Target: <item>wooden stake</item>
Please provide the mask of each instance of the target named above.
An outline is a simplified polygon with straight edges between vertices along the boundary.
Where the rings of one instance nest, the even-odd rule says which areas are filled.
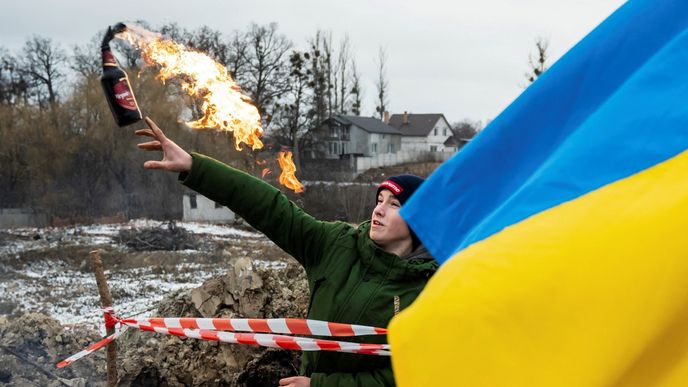
[[[104,269],[101,255],[99,250],[95,250],[90,252],[91,261],[94,269],[98,289],[100,296],[102,307],[112,307],[112,299],[104,272]],[[116,343],[114,341],[107,345],[107,363],[108,385],[110,387],[115,387],[117,384],[117,377],[116,358],[117,356]],[[110,327],[106,329],[106,337],[115,333],[115,327]]]

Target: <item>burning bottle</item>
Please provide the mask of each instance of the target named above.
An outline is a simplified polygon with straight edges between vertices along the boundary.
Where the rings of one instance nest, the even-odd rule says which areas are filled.
[[[119,65],[113,54],[109,44],[116,34],[125,30],[126,27],[123,23],[119,23],[114,26],[109,27],[105,35],[101,46],[103,73],[101,79],[101,83],[110,108],[113,115],[118,126],[122,127],[136,122],[142,119],[142,116],[135,98],[126,73]]]

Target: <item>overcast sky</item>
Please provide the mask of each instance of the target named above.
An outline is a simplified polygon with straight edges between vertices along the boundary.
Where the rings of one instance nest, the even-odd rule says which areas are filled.
[[[388,52],[388,74],[391,112],[444,113],[450,122],[468,118],[482,121],[493,118],[523,91],[529,52],[534,52],[535,37],[542,36],[549,40],[551,60],[556,60],[625,1],[616,0],[354,0],[333,2],[328,0],[163,0],[117,0],[108,2],[88,0],[3,0],[0,15],[0,45],[11,50],[19,50],[26,39],[34,34],[50,37],[65,48],[85,43],[98,31],[119,21],[142,19],[156,27],[168,22],[176,22],[183,27],[194,28],[204,25],[228,33],[234,30],[243,30],[252,22],[263,24],[277,21],[280,31],[293,41],[297,48],[305,48],[305,42],[319,29],[332,31],[335,40],[349,34],[364,84],[364,115],[373,115],[374,104],[377,50],[381,45]]]

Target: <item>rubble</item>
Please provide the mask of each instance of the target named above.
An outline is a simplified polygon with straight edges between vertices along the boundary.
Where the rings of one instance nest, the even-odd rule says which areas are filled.
[[[0,385],[19,386],[103,386],[106,380],[105,351],[100,350],[62,369],[55,368],[56,363],[94,343],[102,337],[92,323],[102,326],[98,311],[98,295],[90,268],[84,261],[93,247],[102,249],[116,309],[125,317],[141,312],[140,316],[183,317],[305,317],[309,296],[305,273],[301,266],[261,235],[229,226],[182,224],[200,248],[192,251],[140,251],[117,244],[117,237],[123,231],[136,228],[136,235],[141,236],[141,230],[156,229],[151,235],[172,234],[175,228],[143,221],[124,225],[84,227],[79,229],[62,228],[14,230],[1,237],[0,244],[16,244],[10,251],[0,251],[0,316]],[[298,374],[300,352],[188,339],[129,329],[118,340],[118,373],[121,386],[159,385],[172,386],[214,385],[233,386],[276,386],[280,378]],[[33,241],[33,235],[41,235],[40,239]]]
[[[105,386],[105,362],[104,353],[95,353],[65,369],[55,369],[55,363],[82,349],[101,338],[96,331],[76,326],[67,330],[55,320],[43,314],[30,313],[13,318],[0,317],[0,384],[11,386]]]
[[[276,386],[280,378],[297,375],[300,352],[188,339],[130,329],[118,339],[118,372],[121,386],[158,385],[174,386],[225,385],[239,387],[258,386]],[[281,269],[255,267],[248,258],[240,258],[230,261],[227,274],[209,279],[199,288],[174,292],[164,299],[150,315],[169,317],[226,317],[249,318],[306,317],[308,290],[305,273],[301,267],[292,262]],[[104,351],[98,351],[63,369],[56,369],[54,364],[100,339],[97,332],[83,328],[66,329],[55,320],[43,314],[31,313],[17,317],[0,319],[0,346],[11,348],[21,355],[30,359],[55,376],[50,378],[12,354],[0,352],[0,382],[12,386],[96,386],[103,385],[106,377]]]
[[[180,338],[139,331],[131,331],[119,339],[121,385],[163,385],[176,386],[191,385],[276,386],[280,378],[298,375],[299,356],[298,352]],[[232,261],[226,275],[210,279],[200,287],[189,292],[177,292],[162,302],[157,312],[160,316],[201,317],[272,318],[279,317],[305,317],[308,300],[308,291],[305,273],[301,267],[293,263],[279,270],[254,267],[249,259],[241,258]]]
[[[177,227],[175,222],[171,221],[164,227],[142,228],[123,229],[119,231],[119,242],[136,251],[142,251],[165,250],[171,251],[193,249],[197,249],[197,243],[190,233],[183,228]]]

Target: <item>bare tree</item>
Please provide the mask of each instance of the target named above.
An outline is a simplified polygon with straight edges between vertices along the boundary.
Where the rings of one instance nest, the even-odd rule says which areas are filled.
[[[352,82],[349,67],[351,59],[350,42],[347,35],[342,39],[337,50],[335,50],[331,31],[317,31],[315,37],[310,40],[310,71],[312,75],[311,89],[313,90],[316,115],[322,119],[335,114],[346,114],[349,110],[350,86]]]
[[[328,117],[332,115],[334,111],[334,107],[336,103],[333,99],[336,95],[335,76],[335,72],[333,64],[334,50],[333,52],[332,31],[322,32],[322,56],[323,64],[322,69],[326,87],[326,109]]]
[[[214,30],[206,26],[202,26],[190,34],[188,45],[207,54],[226,67],[230,61],[231,54],[230,45],[220,31]]]
[[[325,39],[321,31],[317,31],[315,37],[310,40],[310,49],[304,56],[308,63],[307,72],[310,78],[308,84],[311,96],[310,107],[308,114],[314,125],[318,125],[324,121],[327,117],[329,112],[328,101],[328,93],[329,89],[328,78],[328,69],[325,56],[324,55]]]
[[[160,33],[166,37],[176,42],[184,44],[188,44],[191,40],[190,32],[186,29],[182,27],[176,22],[171,22],[173,23],[164,24],[159,30]]]
[[[11,95],[11,80],[10,71],[13,67],[13,59],[5,48],[1,47],[0,48],[0,103],[5,104],[10,104],[12,100]]]
[[[101,72],[102,62],[100,54],[101,43],[104,32],[101,31],[92,37],[89,43],[80,46],[76,44],[73,48],[70,63],[71,69],[81,76],[86,77],[93,76]]]
[[[0,105],[0,165],[3,165],[0,169],[0,207],[17,207],[23,205],[24,195],[27,191],[26,186],[26,181],[30,179],[28,167],[29,162],[27,149],[31,146],[32,139],[22,134],[17,130],[15,122],[19,122],[20,114],[19,109],[8,106]]]
[[[470,139],[474,137],[483,127],[481,121],[474,121],[467,118],[463,120],[455,123],[451,125],[452,131],[457,138],[461,139]]]
[[[277,122],[277,139],[280,143],[291,147],[294,155],[294,161],[298,169],[300,166],[300,160],[301,146],[305,135],[312,129],[311,118],[306,112],[309,101],[308,87],[309,77],[305,53],[294,51],[290,56],[290,72],[289,76],[290,84],[290,89],[287,94],[284,102],[282,103]]]
[[[227,67],[231,60],[231,41],[225,37],[223,33],[206,26],[199,27],[197,30],[190,31],[173,22],[164,25],[158,30],[164,36],[176,42],[205,53],[223,65]]]
[[[527,79],[530,83],[534,82],[539,76],[546,71],[548,67],[546,64],[548,57],[548,51],[549,43],[548,39],[542,37],[538,37],[535,42],[536,47],[536,51],[535,55],[529,53],[529,71],[525,75]]]
[[[21,60],[21,67],[20,71],[30,80],[31,86],[39,90],[37,95],[39,104],[46,99],[52,107],[58,99],[58,84],[65,74],[63,68],[67,61],[67,58],[63,50],[58,45],[53,43],[51,39],[38,36],[34,36],[25,43]]]
[[[252,24],[246,36],[249,43],[249,47],[245,88],[252,100],[263,116],[269,126],[274,105],[289,88],[287,77],[288,71],[287,57],[292,44],[285,36],[277,33],[277,23],[272,23],[266,26]]]
[[[246,74],[248,70],[249,56],[249,43],[245,34],[235,31],[228,42],[230,54],[226,65],[228,70],[234,79],[240,82],[246,78]]]
[[[349,71],[349,65],[351,61],[350,44],[349,38],[347,34],[342,40],[340,44],[335,67],[334,82],[335,105],[334,110],[340,114],[346,114],[349,110],[349,91],[351,83],[351,75]]]
[[[386,72],[386,67],[387,55],[384,48],[380,47],[378,54],[378,59],[377,63],[378,67],[378,78],[376,82],[377,96],[377,105],[375,110],[378,114],[380,119],[383,119],[385,110],[386,112],[387,110],[389,102],[388,94],[389,85]]]
[[[12,55],[4,48],[0,48],[0,104],[9,105],[16,105],[22,103],[27,104],[29,96],[29,82],[27,78],[21,71],[21,66],[16,57]]]
[[[363,92],[360,80],[360,74],[358,71],[356,63],[352,57],[351,64],[351,85],[350,94],[352,95],[353,99],[351,106],[352,113],[357,116],[361,115],[362,100],[362,96]]]

